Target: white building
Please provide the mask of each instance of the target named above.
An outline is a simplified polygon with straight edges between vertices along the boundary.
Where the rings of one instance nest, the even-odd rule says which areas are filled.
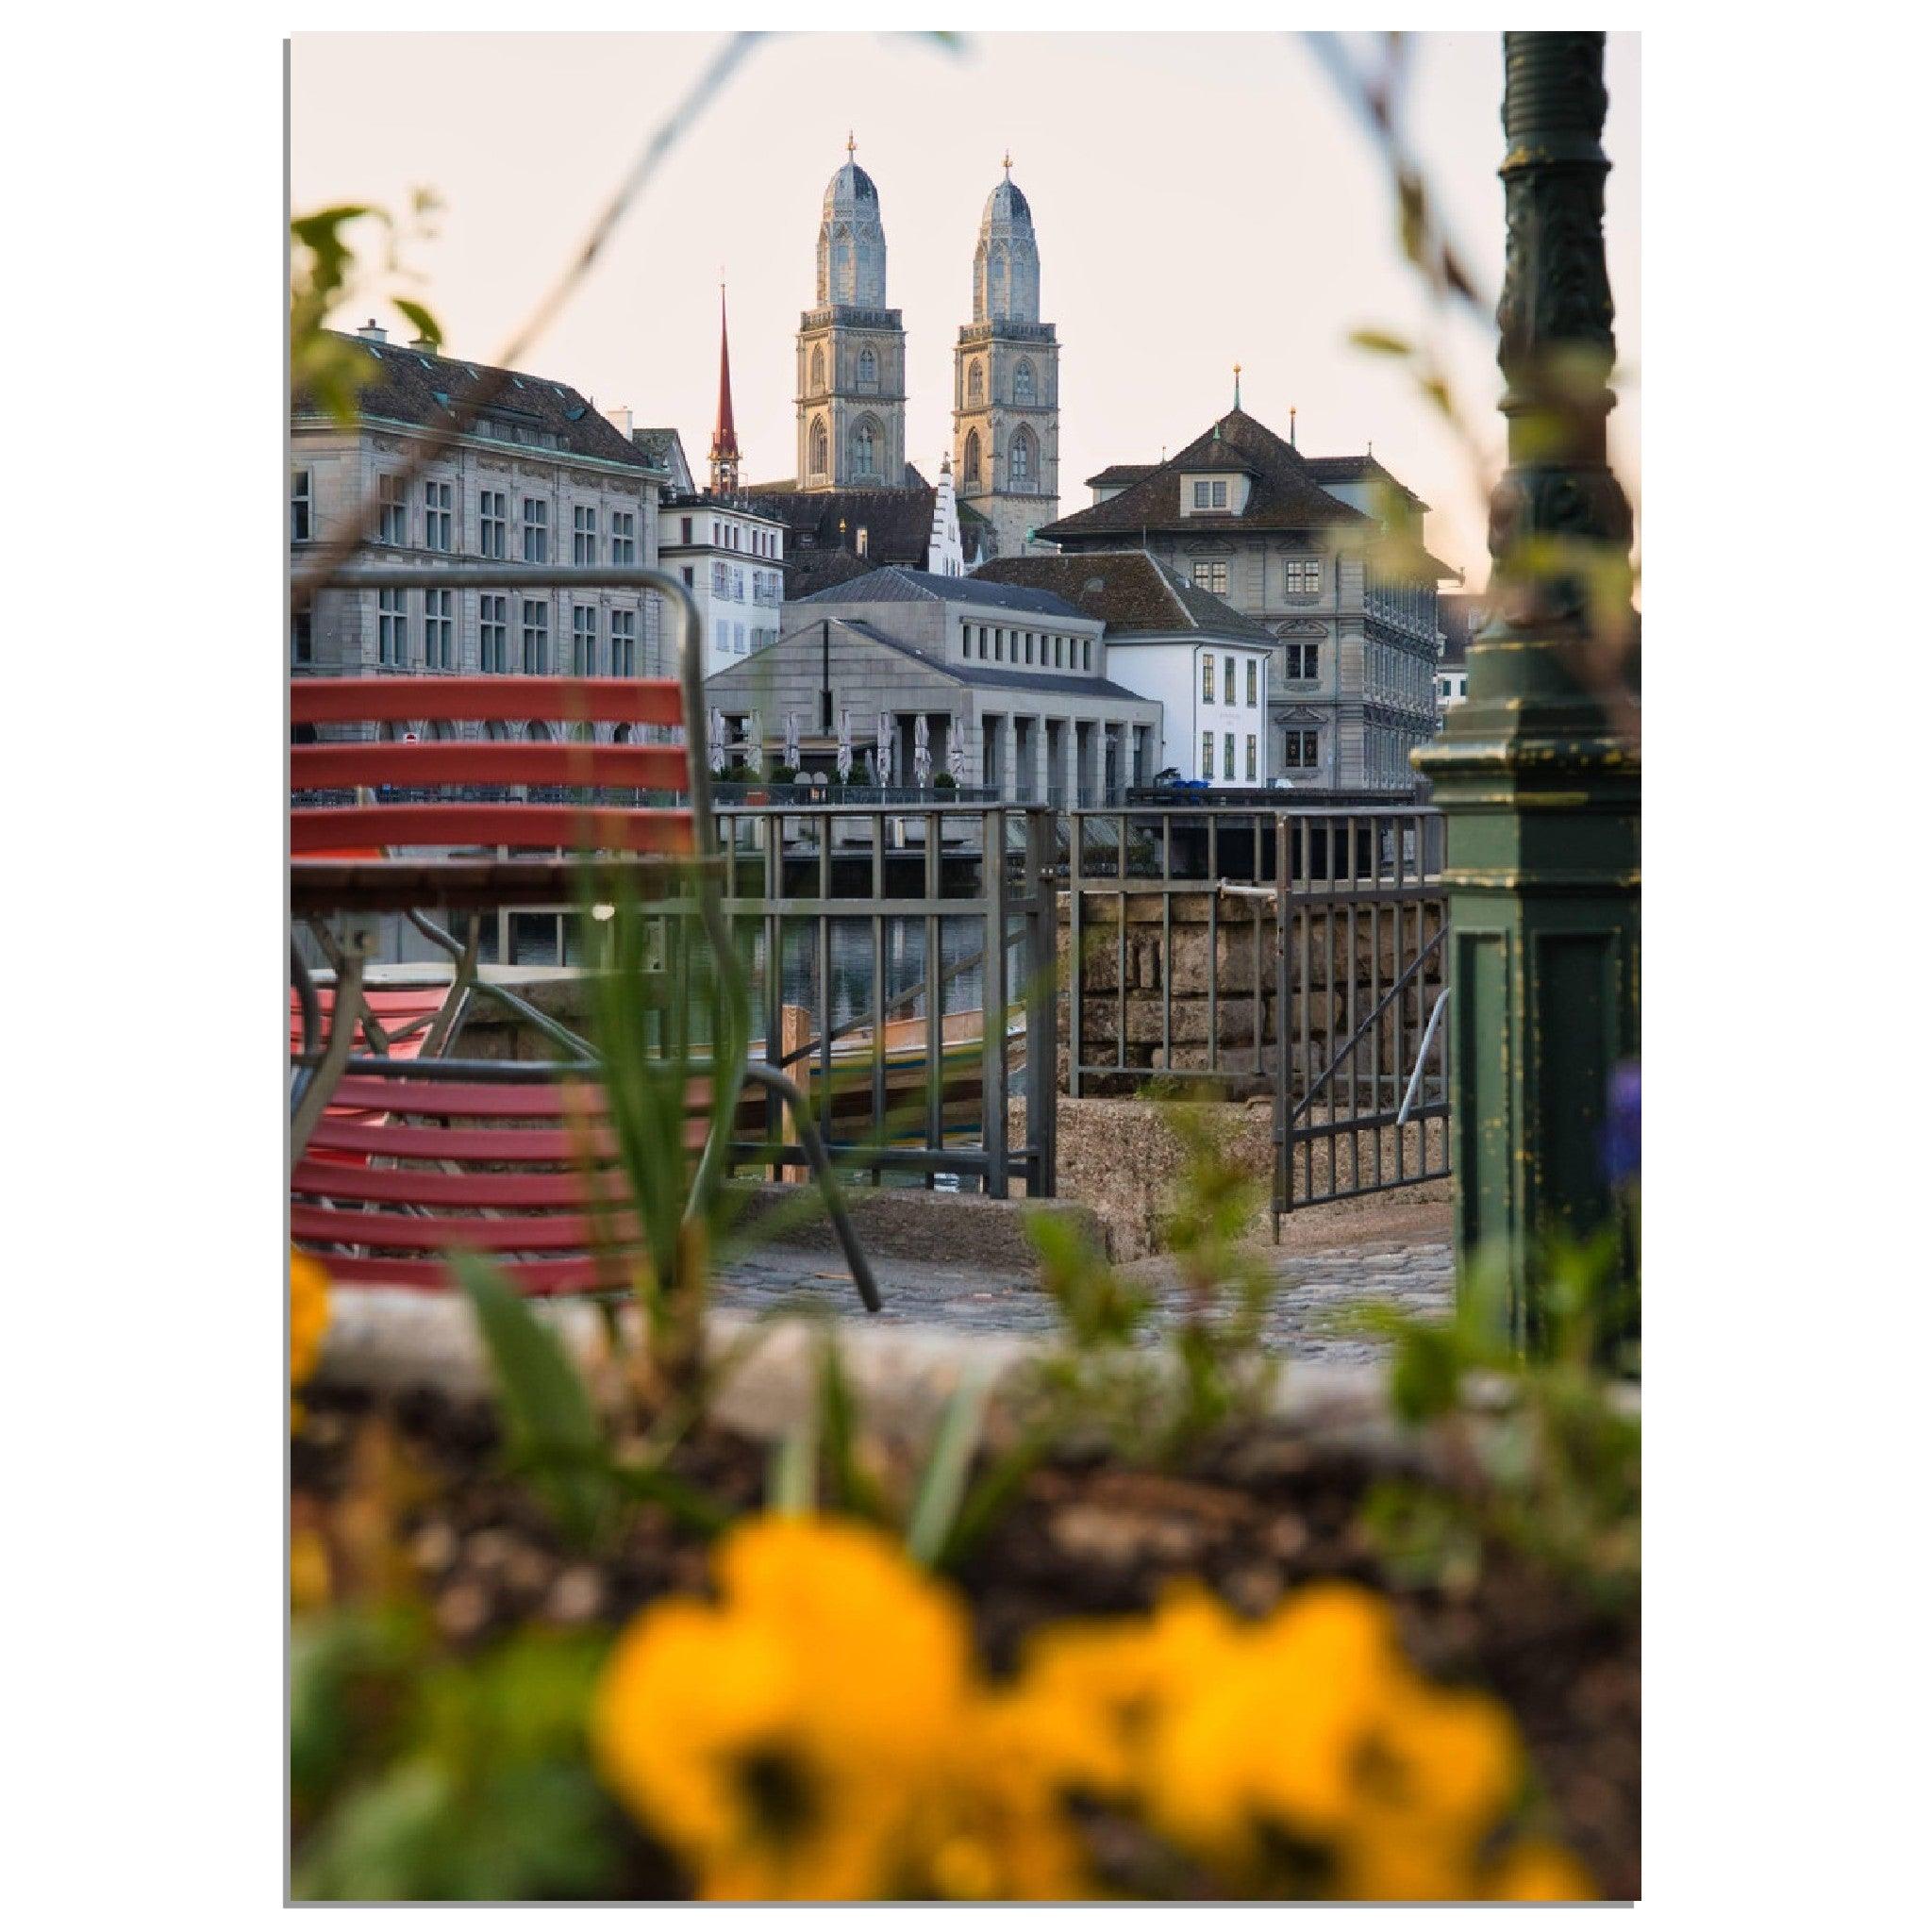
[[[612,417],[668,475],[658,515],[658,554],[662,567],[680,575],[697,600],[705,624],[708,673],[752,654],[776,639],[783,598],[786,524],[740,498],[695,487],[675,428],[629,428],[626,410]]]
[[[1108,675],[1115,683],[1161,706],[1160,744],[1153,768],[1224,790],[1270,783],[1268,715],[1270,661],[1277,642],[1272,632],[1141,550],[1120,550],[1074,556],[997,558],[975,572],[973,581],[988,580],[1049,591],[1105,625]]]

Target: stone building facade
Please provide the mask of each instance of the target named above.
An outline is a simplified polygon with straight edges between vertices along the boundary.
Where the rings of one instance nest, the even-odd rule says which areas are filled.
[[[954,466],[960,500],[991,525],[993,555],[1008,558],[1046,547],[1034,542],[1034,532],[1058,515],[1058,346],[1055,325],[1041,321],[1039,248],[1029,204],[1010,176],[1010,158],[1006,176],[988,196],[974,259],[972,322],[960,328],[955,352]]]
[[[1138,546],[1268,628],[1277,640],[1269,711],[1271,769],[1295,785],[1324,790],[1408,791],[1414,783],[1407,755],[1436,731],[1437,582],[1452,574],[1423,546],[1425,505],[1372,457],[1309,458],[1239,408],[1180,451],[1158,464],[1118,464],[1091,480],[1094,503],[1044,527],[1039,535],[1073,554]]]
[[[665,473],[572,387],[521,372],[499,372],[438,354],[424,343],[392,344],[373,324],[350,339],[372,361],[356,425],[342,427],[298,393],[291,416],[291,541],[296,570],[306,551],[363,518],[374,542],[357,561],[655,566],[658,559],[658,507]],[[532,591],[478,590],[320,592],[292,617],[291,667],[296,675],[495,674],[650,675],[667,674],[662,601],[652,592],[590,589]],[[502,373],[503,390],[460,433],[452,427],[467,396]],[[425,718],[415,726],[423,737],[475,736],[481,725]],[[426,446],[428,459],[413,478],[405,473]]]
[[[807,768],[831,772],[842,716],[858,761],[876,746],[880,713],[889,715],[894,783],[909,783],[921,717],[935,774],[949,768],[955,744],[962,747],[966,782],[1020,801],[1100,803],[1158,771],[1161,708],[1110,677],[1104,624],[1047,591],[888,567],[787,606],[782,634],[766,651],[710,675],[707,702],[724,715],[731,742],[741,741],[754,715],[769,761],[794,720]]]

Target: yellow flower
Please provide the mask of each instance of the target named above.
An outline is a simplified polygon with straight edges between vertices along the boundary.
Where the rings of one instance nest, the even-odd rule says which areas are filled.
[[[1264,1821],[1297,1842],[1328,1840],[1347,1820],[1355,1800],[1355,1764],[1381,1718],[1403,1666],[1387,1607],[1352,1584],[1321,1584],[1297,1592],[1264,1624],[1241,1635],[1158,1725],[1152,1744],[1148,1798],[1155,1817],[1174,1837],[1210,1855],[1244,1860],[1257,1850],[1255,1830]]]
[[[329,1320],[328,1274],[319,1259],[291,1248],[290,1270],[290,1375],[291,1389],[303,1386],[315,1372]]]
[[[674,1600],[647,1608],[621,1638],[598,1692],[592,1725],[606,1778],[645,1824],[691,1863],[707,1899],[864,1899],[891,1892],[913,1855],[908,1832],[938,1790],[945,1749],[968,1713],[972,1687],[967,1625],[957,1598],[911,1566],[883,1536],[853,1524],[815,1519],[762,1518],[732,1533],[717,1556],[718,1605]]]
[[[1494,1900],[1543,1902],[1589,1901],[1597,1895],[1588,1872],[1576,1858],[1561,1847],[1543,1840],[1523,1840],[1510,1847],[1491,1869],[1481,1896]]]

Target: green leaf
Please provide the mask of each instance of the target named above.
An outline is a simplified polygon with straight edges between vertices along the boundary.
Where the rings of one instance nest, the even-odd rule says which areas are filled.
[[[817,1430],[814,1418],[809,1417],[790,1431],[774,1446],[768,1470],[767,1507],[774,1514],[798,1516],[812,1514],[816,1505]]]
[[[929,1567],[937,1562],[951,1537],[966,1490],[968,1474],[980,1441],[991,1375],[985,1368],[977,1366],[968,1371],[945,1406],[918,1488],[907,1530],[907,1550],[915,1561]]]
[[[474,1256],[454,1256],[453,1266],[475,1312],[490,1357],[512,1452],[532,1473],[566,1536],[582,1544],[594,1539],[612,1496],[611,1471],[599,1423],[586,1389],[558,1341],[496,1270]]]
[[[825,1448],[826,1506],[876,1521],[884,1518],[883,1499],[858,1457],[858,1419],[856,1404],[833,1331],[827,1331],[822,1354],[819,1391],[820,1429]]]
[[[1363,327],[1352,331],[1349,340],[1352,345],[1371,353],[1399,358],[1407,358],[1413,354],[1412,345],[1403,339],[1379,329]]]
[[[413,300],[397,296],[392,298],[394,306],[417,329],[420,336],[427,340],[433,349],[440,349],[443,340],[441,325],[426,308]]]

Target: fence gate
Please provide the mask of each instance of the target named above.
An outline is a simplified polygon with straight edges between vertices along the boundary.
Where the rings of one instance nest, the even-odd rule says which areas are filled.
[[[1445,1177],[1450,1174],[1447,999],[1447,900],[1441,878],[1442,822],[1434,810],[1284,814],[1276,842],[1276,1053],[1274,1060],[1274,1230],[1292,1209]]]

